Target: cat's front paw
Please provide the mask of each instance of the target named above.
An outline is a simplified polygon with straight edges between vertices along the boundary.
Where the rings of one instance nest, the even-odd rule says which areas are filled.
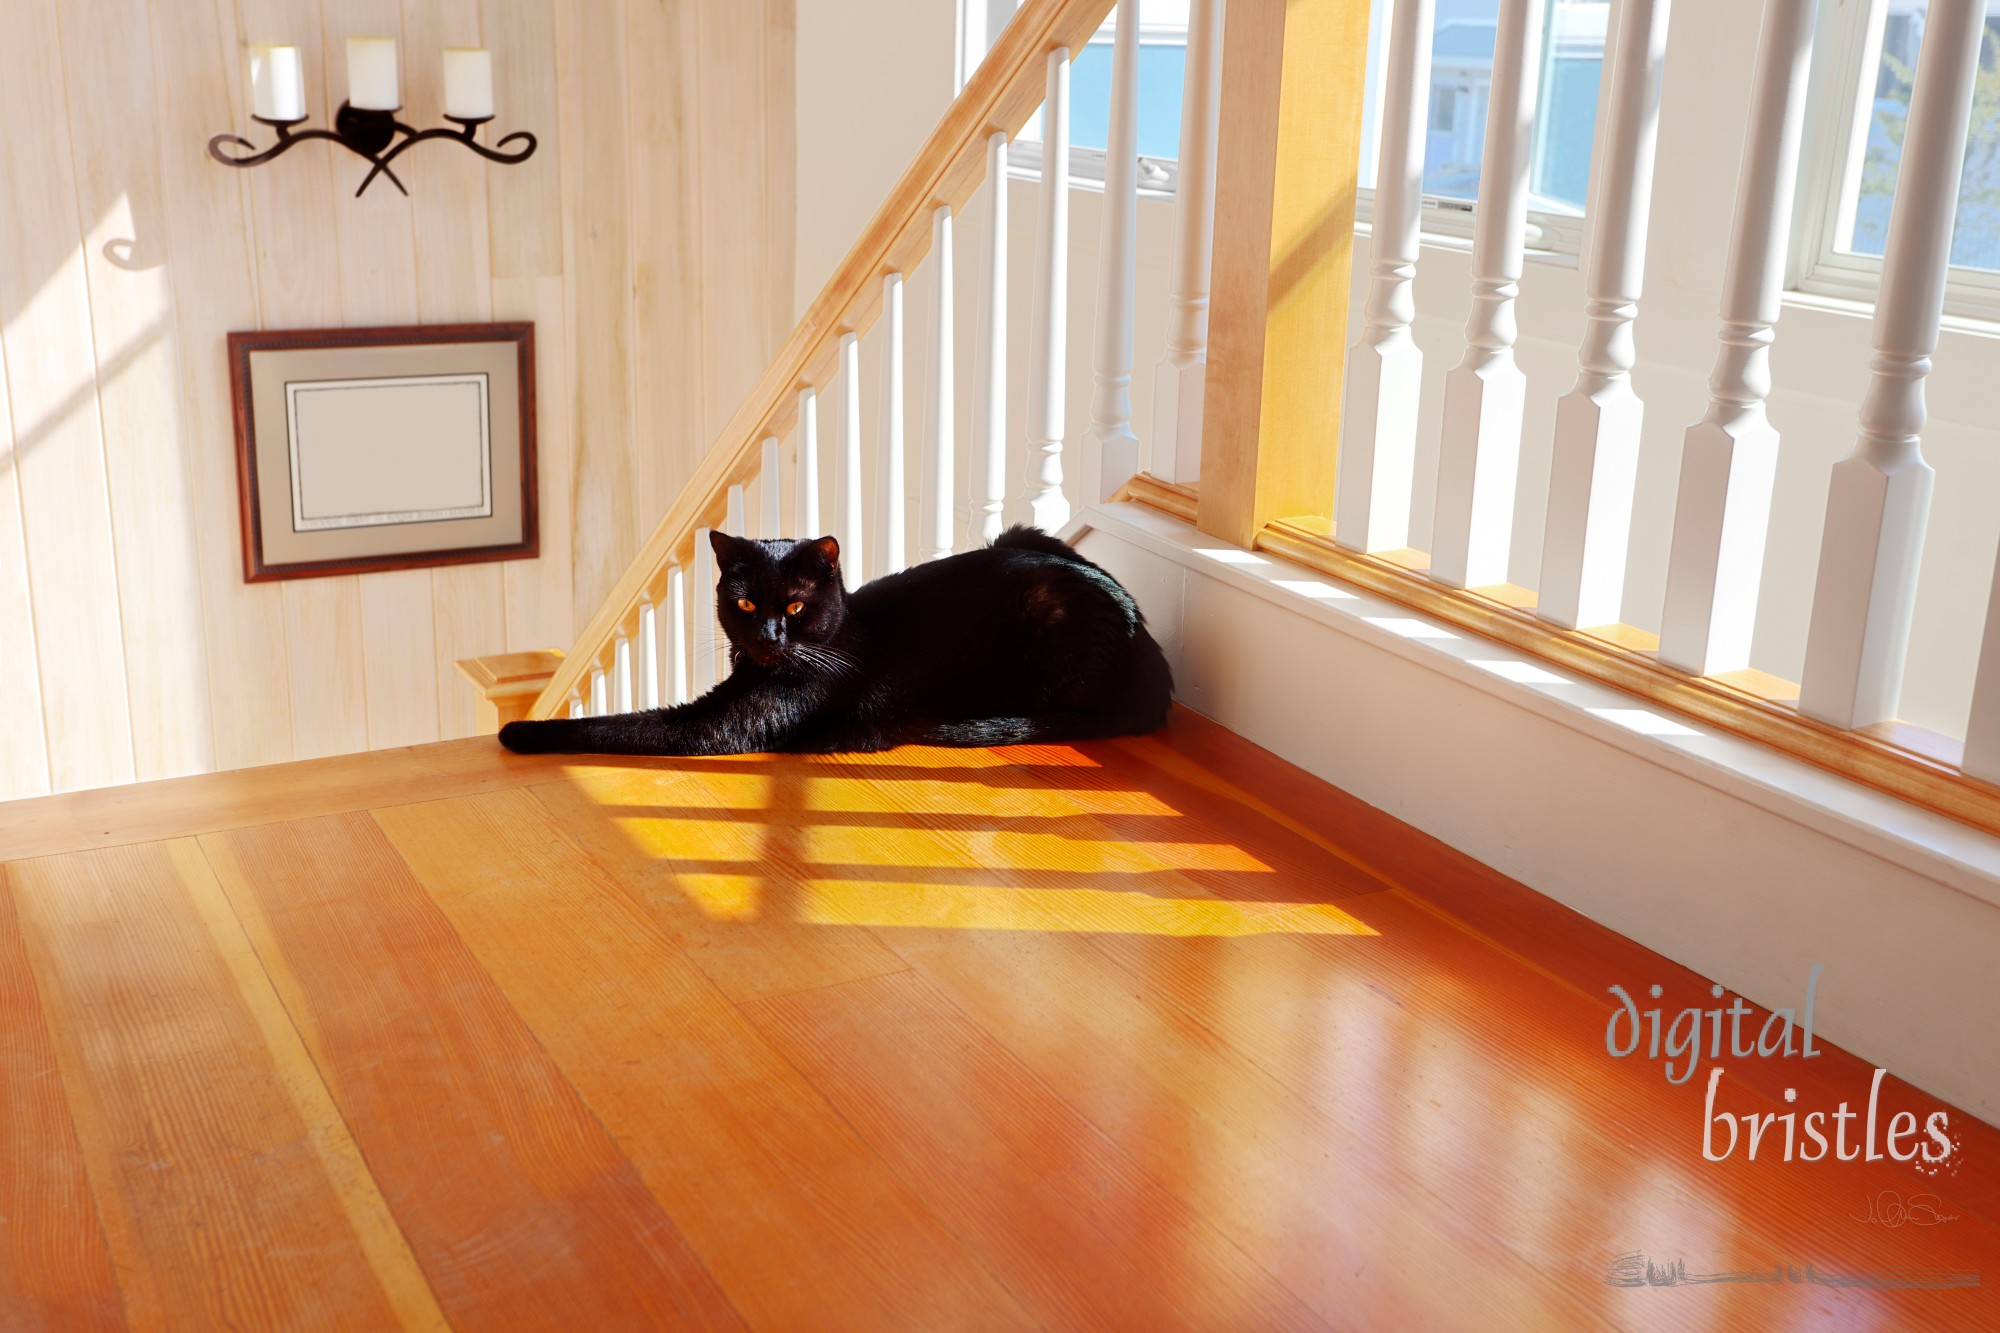
[[[545,724],[534,721],[521,720],[507,723],[499,731],[498,740],[504,748],[517,753],[541,753],[546,751],[546,744],[539,743],[547,739],[541,734]]]

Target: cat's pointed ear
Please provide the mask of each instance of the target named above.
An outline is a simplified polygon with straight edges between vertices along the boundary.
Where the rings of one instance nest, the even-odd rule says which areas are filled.
[[[742,540],[718,529],[709,529],[709,536],[711,547],[719,568],[726,568],[741,561],[740,547],[744,544]]]
[[[823,565],[828,574],[839,570],[840,547],[837,538],[830,534],[803,544],[805,551],[814,559]]]

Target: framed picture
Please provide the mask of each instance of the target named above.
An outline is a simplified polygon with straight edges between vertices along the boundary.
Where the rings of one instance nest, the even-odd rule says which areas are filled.
[[[235,422],[245,579],[253,582],[538,556],[533,326],[525,322],[466,325],[231,333],[228,341]]]

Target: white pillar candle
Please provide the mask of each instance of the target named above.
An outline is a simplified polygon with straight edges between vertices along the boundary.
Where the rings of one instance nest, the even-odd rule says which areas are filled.
[[[348,102],[358,110],[395,111],[401,107],[399,88],[396,44],[393,38],[382,37],[349,37],[347,41],[348,76]]]
[[[279,45],[253,45],[250,50],[250,61],[253,113],[257,118],[273,121],[296,121],[305,118],[302,64],[299,47]]]
[[[447,48],[443,53],[445,116],[462,120],[488,119],[494,115],[491,51],[478,48]]]

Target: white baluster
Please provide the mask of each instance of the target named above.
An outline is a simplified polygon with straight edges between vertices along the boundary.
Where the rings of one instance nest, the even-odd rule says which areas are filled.
[[[884,571],[890,573],[902,570],[907,565],[906,542],[907,515],[904,414],[905,408],[904,369],[905,344],[902,275],[894,273],[884,276],[884,302],[887,339],[884,362],[883,451],[882,462]]]
[[[612,675],[612,698],[615,712],[622,714],[634,711],[634,688],[631,646],[628,636],[621,632],[616,637],[614,648],[614,659]]]
[[[1006,481],[1007,291],[1008,255],[1008,140],[1004,132],[996,132],[988,137],[987,172],[987,227],[981,333],[974,388],[973,418],[976,447],[973,475],[974,499],[969,538],[990,543],[1002,531]]]
[[[1463,588],[1507,582],[1526,384],[1513,352],[1517,334],[1515,307],[1523,266],[1533,121],[1537,95],[1543,0],[1502,0],[1481,173],[1481,203],[1475,211],[1472,295],[1463,358],[1446,376],[1435,499],[1430,573],[1442,582]]]
[[[580,719],[586,716],[585,707],[579,695],[573,692],[570,696],[568,707],[568,717],[572,719]]]
[[[640,651],[639,656],[639,675],[641,707],[649,710],[659,707],[663,703],[658,618],[655,606],[649,598],[641,602],[638,627]]]
[[[1765,401],[1771,387],[1769,352],[1778,318],[1813,38],[1815,0],[1765,0],[1745,150],[1741,160],[1721,308],[1722,320],[1707,412],[1685,432],[1658,654],[1662,661],[1694,674],[1713,674],[1748,667],[1776,472],[1779,436],[1769,420]]]
[[[590,674],[590,716],[601,717],[610,714],[606,674],[601,665],[593,665]]]
[[[1346,357],[1344,408],[1336,465],[1334,538],[1343,547],[1367,553],[1408,547],[1423,357],[1409,329],[1415,310],[1413,285],[1419,253],[1422,177],[1429,96],[1433,0],[1396,0],[1380,111],[1381,145],[1377,168],[1364,329]],[[1497,191],[1520,175],[1523,195],[1526,173],[1490,174],[1493,158],[1513,151],[1525,165],[1528,130],[1513,113],[1524,86],[1532,108],[1532,78],[1523,80],[1514,46],[1496,47],[1487,125],[1487,169],[1482,169],[1482,188]],[[1510,193],[1482,201],[1480,221],[1491,211],[1503,222],[1525,204]],[[1512,137],[1522,141],[1518,149],[1503,143]]]
[[[698,696],[707,692],[716,682],[716,641],[721,633],[714,608],[717,573],[708,529],[697,529],[694,549],[693,586],[689,591],[692,613],[690,623],[691,631],[688,649],[692,695]]]
[[[759,514],[757,536],[761,538],[775,538],[781,536],[782,521],[781,514],[782,467],[780,453],[780,441],[774,437],[766,437],[761,444],[760,468],[756,484],[758,488]]]
[[[1899,700],[1918,573],[1935,475],[1921,456],[1920,434],[1926,418],[1923,385],[1937,343],[1974,82],[1979,63],[1985,0],[1933,0],[1929,7],[1896,182],[1874,322],[1870,382],[1861,404],[1855,453],[1833,467],[1801,685],[1800,711],[1838,727],[1859,727],[1894,718]]]
[[[745,536],[745,499],[743,486],[739,484],[729,486],[727,493],[724,532],[739,538]],[[715,617],[713,601],[714,587],[712,581],[709,590],[710,602],[709,613],[714,631],[712,649],[715,679],[719,679],[728,674],[729,661],[727,639]]]
[[[1029,468],[1025,503],[1032,523],[1052,533],[1067,524],[1071,509],[1062,489],[1062,459],[1066,397],[1067,280],[1069,201],[1069,49],[1059,47],[1047,57],[1046,98],[1042,114],[1044,137],[1040,200],[1042,211],[1038,232],[1030,334],[1027,412]]]
[[[675,705],[689,701],[689,645],[687,635],[687,600],[684,570],[676,563],[668,567],[664,636],[662,648],[666,663],[665,696],[663,704]],[[696,550],[698,555],[708,547],[707,532],[697,532]]]
[[[817,423],[817,393],[815,388],[808,386],[801,389],[798,395],[799,505],[796,537],[804,539],[824,535],[820,515],[819,454]]]
[[[955,522],[954,478],[955,370],[953,217],[948,206],[934,209],[932,257],[934,268],[932,326],[927,359],[927,425],[925,442],[931,485],[931,516],[927,559],[938,559],[953,553]]]
[[[1166,354],[1156,368],[1151,472],[1160,479],[1183,483],[1199,482],[1220,103],[1223,0],[1192,0],[1189,9],[1176,200],[1174,251]]]
[[[841,546],[841,563],[847,588],[852,589],[864,582],[864,516],[861,448],[859,338],[851,331],[842,335],[839,346],[839,371],[842,410],[837,444],[842,515],[838,536]]]
[[[1094,377],[1090,433],[1099,463],[1098,499],[1107,500],[1138,471],[1139,443],[1131,423],[1131,392],[1136,284],[1137,156],[1136,137],[1140,0],[1119,0],[1114,40],[1093,359]]]
[[[1629,379],[1635,356],[1632,327],[1641,289],[1669,8],[1668,0],[1626,0],[1614,25],[1612,61],[1606,69],[1607,103],[1593,154],[1589,233],[1585,248],[1586,324],[1575,387],[1558,402],[1537,613],[1551,622],[1573,628],[1619,621],[1634,494],[1643,410]]]

